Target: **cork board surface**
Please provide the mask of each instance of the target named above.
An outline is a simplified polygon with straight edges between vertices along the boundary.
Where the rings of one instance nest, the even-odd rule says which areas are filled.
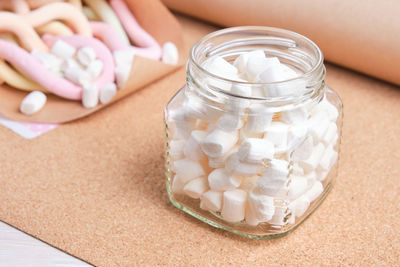
[[[335,186],[325,201],[310,218],[292,233],[283,238],[267,241],[249,240],[209,226],[173,207],[168,200],[165,185],[163,153],[164,142],[163,107],[185,81],[185,70],[181,69],[113,105],[85,118],[64,125],[36,139],[25,140],[5,128],[0,128],[0,219],[30,234],[97,266],[168,265],[192,266],[217,265],[261,265],[266,266],[289,265],[358,265],[362,266],[395,265],[400,262],[400,100],[400,88],[332,65],[327,64],[327,84],[338,92],[344,103],[344,121],[339,174]],[[199,38],[216,28],[180,16],[183,27],[186,50]]]

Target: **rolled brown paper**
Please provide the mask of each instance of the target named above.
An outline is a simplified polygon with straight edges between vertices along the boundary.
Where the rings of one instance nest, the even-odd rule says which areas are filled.
[[[254,0],[169,0],[162,0],[166,5],[176,11],[183,13],[224,26],[255,25],[263,25],[288,29],[306,36],[315,41],[322,50],[327,60],[332,62],[384,80],[400,85],[400,1],[394,0],[381,1],[377,0],[349,1],[325,0],[326,1],[314,0],[303,1],[293,0],[276,1]]]

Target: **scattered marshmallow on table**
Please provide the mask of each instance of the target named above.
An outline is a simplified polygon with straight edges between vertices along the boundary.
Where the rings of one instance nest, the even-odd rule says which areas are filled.
[[[97,106],[99,98],[99,94],[98,89],[95,85],[91,84],[84,86],[82,94],[82,103],[85,108],[93,108]]]
[[[23,114],[28,115],[32,115],[37,112],[41,110],[44,106],[47,100],[47,99],[46,95],[42,92],[38,91],[32,91],[26,96],[25,96],[20,105],[20,110]]]
[[[179,55],[178,50],[174,43],[170,42],[166,42],[162,47],[162,62],[166,64],[175,65],[177,64],[179,59]]]
[[[100,94],[99,99],[102,104],[105,104],[109,102],[115,96],[117,92],[117,88],[115,84],[116,83],[108,83],[104,85],[103,86],[100,90]]]

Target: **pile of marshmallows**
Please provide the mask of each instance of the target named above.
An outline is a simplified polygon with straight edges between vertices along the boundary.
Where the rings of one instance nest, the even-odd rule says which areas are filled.
[[[273,227],[281,227],[289,223],[294,224],[296,217],[301,217],[309,207],[311,202],[317,199],[324,189],[323,181],[337,160],[338,154],[335,149],[338,138],[338,130],[337,126],[338,110],[325,98],[316,105],[305,103],[286,110],[272,111],[269,105],[253,103],[244,99],[238,102],[225,103],[225,111],[214,109],[194,94],[186,94],[183,106],[169,111],[168,118],[171,139],[168,145],[168,152],[171,163],[170,167],[174,175],[172,179],[172,192],[176,194],[184,194],[192,198],[200,199],[200,208],[217,213],[227,222],[238,222],[245,221],[248,225],[255,226],[261,223],[268,223]],[[230,79],[271,82],[284,80],[299,76],[296,72],[282,63],[275,57],[266,57],[264,51],[256,50],[239,55],[232,65],[221,57],[212,58],[204,63],[204,67],[210,72]],[[223,88],[235,94],[246,96],[264,96],[268,95],[279,96],[287,93],[288,88],[277,87],[273,90],[253,92],[251,86],[234,85],[230,88]],[[289,88],[295,91],[299,88]]]
[[[167,42],[161,46],[155,39],[140,26],[123,0],[82,0],[70,0],[66,2],[59,0],[44,0],[40,1],[20,0],[12,0],[0,2],[0,83],[4,82],[17,89],[31,92],[21,102],[20,111],[27,115],[31,115],[39,111],[45,104],[47,100],[45,93],[51,93],[69,100],[81,100],[84,107],[93,108],[97,106],[99,101],[104,104],[110,101],[123,86],[129,77],[133,60],[135,55],[161,61],[167,64],[177,64],[178,58],[178,52],[176,46],[171,42]]]

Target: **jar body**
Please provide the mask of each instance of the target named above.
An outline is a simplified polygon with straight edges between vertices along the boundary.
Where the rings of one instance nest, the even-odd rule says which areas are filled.
[[[211,83],[220,87],[225,87],[203,76],[196,76],[189,66],[187,75],[196,78],[196,83],[189,79],[187,84],[170,100],[165,109],[166,141],[166,164],[167,190],[171,201],[176,207],[213,226],[255,239],[266,239],[287,234],[307,218],[322,202],[330,190],[337,174],[342,118],[342,104],[337,94],[325,86],[324,82],[318,84],[316,90],[308,96],[294,100],[280,102],[231,96],[219,91],[208,90]],[[199,81],[207,80],[206,87]]]

